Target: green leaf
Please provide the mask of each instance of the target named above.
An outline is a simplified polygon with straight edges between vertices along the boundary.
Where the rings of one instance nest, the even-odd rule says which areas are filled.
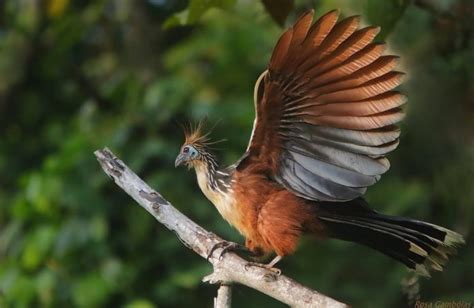
[[[24,267],[31,270],[39,267],[47,256],[54,242],[56,235],[56,230],[53,226],[49,225],[45,225],[37,228],[35,232],[31,234],[26,243],[25,248],[23,252],[21,260]]]
[[[213,8],[225,9],[226,10],[232,8],[235,4],[237,0],[191,0],[187,9],[181,12],[175,14],[168,18],[163,24],[163,28],[167,29],[173,27],[178,26],[191,25],[197,23],[205,13],[209,10]]]
[[[125,305],[125,308],[154,308],[155,306],[153,303],[145,299],[137,299]]]
[[[74,287],[73,294],[74,301],[77,306],[84,307],[97,307],[104,303],[107,297],[109,292],[109,288],[108,284],[101,274],[92,272],[83,277],[76,283]]]
[[[387,35],[391,32],[400,18],[401,18],[410,2],[410,0],[389,0],[385,1],[375,0],[365,0],[363,5],[365,16],[371,25],[381,26],[381,31],[378,36],[381,39],[385,39]]]
[[[228,9],[234,6],[236,0],[191,0],[190,4],[188,8],[189,13],[188,14],[187,23],[190,24],[196,23],[202,16],[205,13],[210,9],[213,8]]]

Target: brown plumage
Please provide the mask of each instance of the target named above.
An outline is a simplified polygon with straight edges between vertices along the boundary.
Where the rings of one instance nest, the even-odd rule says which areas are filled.
[[[278,256],[271,264],[294,252],[302,235],[306,233],[356,242],[378,250],[426,276],[430,270],[441,270],[448,257],[463,240],[459,234],[439,226],[416,220],[380,214],[369,208],[362,197],[368,187],[376,183],[390,166],[386,155],[398,146],[400,131],[396,124],[403,119],[402,105],[406,102],[405,96],[394,90],[403,80],[404,73],[394,71],[399,57],[383,54],[385,45],[372,42],[379,31],[378,27],[359,28],[359,17],[350,17],[338,22],[337,11],[328,12],[312,25],[313,11],[305,14],[280,37],[274,49],[268,68],[257,80],[254,94],[256,117],[250,142],[246,152],[238,162],[226,168],[220,169],[213,155],[209,152],[207,135],[202,134],[201,127],[186,133],[186,140],[176,160],[176,165],[184,163],[195,168],[200,188],[227,221],[237,228],[246,239],[246,247],[257,256],[275,252]]]

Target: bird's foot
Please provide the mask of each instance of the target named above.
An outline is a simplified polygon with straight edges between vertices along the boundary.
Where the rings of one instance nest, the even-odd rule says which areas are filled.
[[[246,271],[249,267],[255,266],[253,267],[259,267],[267,270],[270,271],[277,276],[280,276],[281,274],[281,270],[277,268],[273,267],[273,265],[271,264],[265,264],[254,262],[248,262],[245,266]]]
[[[219,255],[218,259],[220,260],[225,253],[230,252],[250,252],[246,247],[240,244],[233,242],[225,241],[225,240],[215,244],[210,250],[208,254],[207,259],[209,260],[213,254],[215,250],[220,249],[218,248],[222,249]]]
[[[273,272],[276,276],[280,276],[281,274],[281,270],[277,268],[274,267],[276,263],[278,263],[282,258],[282,256],[277,255],[272,261],[267,264],[258,263],[250,262],[245,265],[245,267],[247,270],[249,266],[255,266],[263,268]]]

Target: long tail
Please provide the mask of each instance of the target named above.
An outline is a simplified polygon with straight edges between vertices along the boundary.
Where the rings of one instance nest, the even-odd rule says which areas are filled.
[[[319,204],[318,216],[324,226],[326,233],[330,237],[362,244],[377,250],[390,257],[404,264],[409,268],[424,276],[430,277],[430,270],[441,271],[448,260],[449,256],[456,253],[456,248],[465,243],[460,234],[439,226],[425,222],[407,218],[380,214],[369,208],[364,199],[360,198],[346,203],[323,203]]]

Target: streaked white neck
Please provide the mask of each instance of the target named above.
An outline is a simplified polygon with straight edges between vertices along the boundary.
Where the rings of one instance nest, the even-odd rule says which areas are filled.
[[[209,172],[208,166],[205,162],[201,162],[194,165],[194,167],[196,172],[198,184],[201,190],[204,194],[214,205],[223,218],[227,220],[230,224],[235,225],[237,222],[236,212],[234,207],[234,203],[233,192],[232,188],[227,189],[225,192],[220,189],[219,185],[213,184],[217,180],[211,177],[213,173]]]

